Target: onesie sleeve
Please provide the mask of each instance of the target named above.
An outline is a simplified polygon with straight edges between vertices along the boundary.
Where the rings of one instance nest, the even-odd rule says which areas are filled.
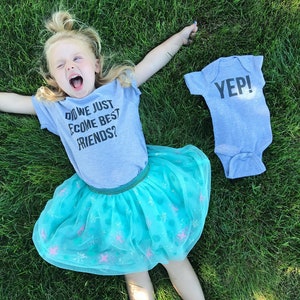
[[[206,93],[206,88],[208,84],[206,79],[202,71],[198,71],[196,72],[189,73],[185,75],[184,74],[184,79],[187,86],[189,90],[192,95],[200,95],[204,96]]]
[[[58,135],[57,127],[56,126],[51,115],[51,111],[52,111],[54,107],[54,103],[49,103],[45,101],[40,101],[34,96],[32,96],[32,102],[33,104],[42,129],[46,129],[55,134]]]
[[[261,86],[262,88],[265,84],[265,82],[262,71],[263,60],[263,56],[254,56],[253,59],[253,65],[255,74],[257,74],[258,80],[261,84]]]

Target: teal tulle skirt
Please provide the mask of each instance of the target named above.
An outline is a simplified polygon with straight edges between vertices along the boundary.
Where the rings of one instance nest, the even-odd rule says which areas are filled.
[[[209,160],[202,151],[190,144],[182,148],[177,149],[161,146],[148,146],[149,159],[148,166],[135,180],[121,189],[105,190],[96,190],[90,187],[75,174],[56,189],[53,197],[46,205],[35,225],[33,233],[33,241],[41,257],[51,264],[61,268],[77,271],[103,275],[118,275],[144,271],[151,269],[159,263],[165,264],[172,260],[183,260],[201,236],[208,210],[210,193],[210,178],[211,174]]]

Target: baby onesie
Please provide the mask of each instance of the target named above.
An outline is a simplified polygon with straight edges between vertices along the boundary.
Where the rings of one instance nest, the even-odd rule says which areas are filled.
[[[215,143],[215,147],[214,151],[221,161],[223,166],[226,177],[232,179],[249,176],[257,175],[263,173],[266,169],[262,159],[263,151],[272,143],[272,134],[270,122],[270,113],[265,100],[263,89],[265,82],[261,69],[263,61],[263,56],[244,55],[246,56],[233,56],[220,58],[211,63],[200,71],[189,73],[184,76],[186,84],[191,94],[203,96],[209,108],[213,124]]]

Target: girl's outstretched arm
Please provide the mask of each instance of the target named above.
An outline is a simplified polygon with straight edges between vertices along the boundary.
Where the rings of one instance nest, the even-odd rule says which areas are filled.
[[[25,96],[13,93],[0,93],[0,111],[5,112],[11,113],[26,114],[30,114],[35,115],[36,113],[33,105],[31,96]]]
[[[182,45],[188,45],[190,42],[193,36],[198,30],[197,23],[195,23],[182,29],[181,31],[175,34],[158,46],[149,52],[140,63],[137,64],[135,68],[135,75],[138,86],[146,81],[153,75],[168,63],[174,55],[178,52]]]

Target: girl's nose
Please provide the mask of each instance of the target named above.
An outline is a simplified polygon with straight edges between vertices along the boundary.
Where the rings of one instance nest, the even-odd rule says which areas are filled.
[[[73,69],[74,69],[74,63],[72,61],[68,61],[67,63],[66,61],[66,69],[69,71]]]

